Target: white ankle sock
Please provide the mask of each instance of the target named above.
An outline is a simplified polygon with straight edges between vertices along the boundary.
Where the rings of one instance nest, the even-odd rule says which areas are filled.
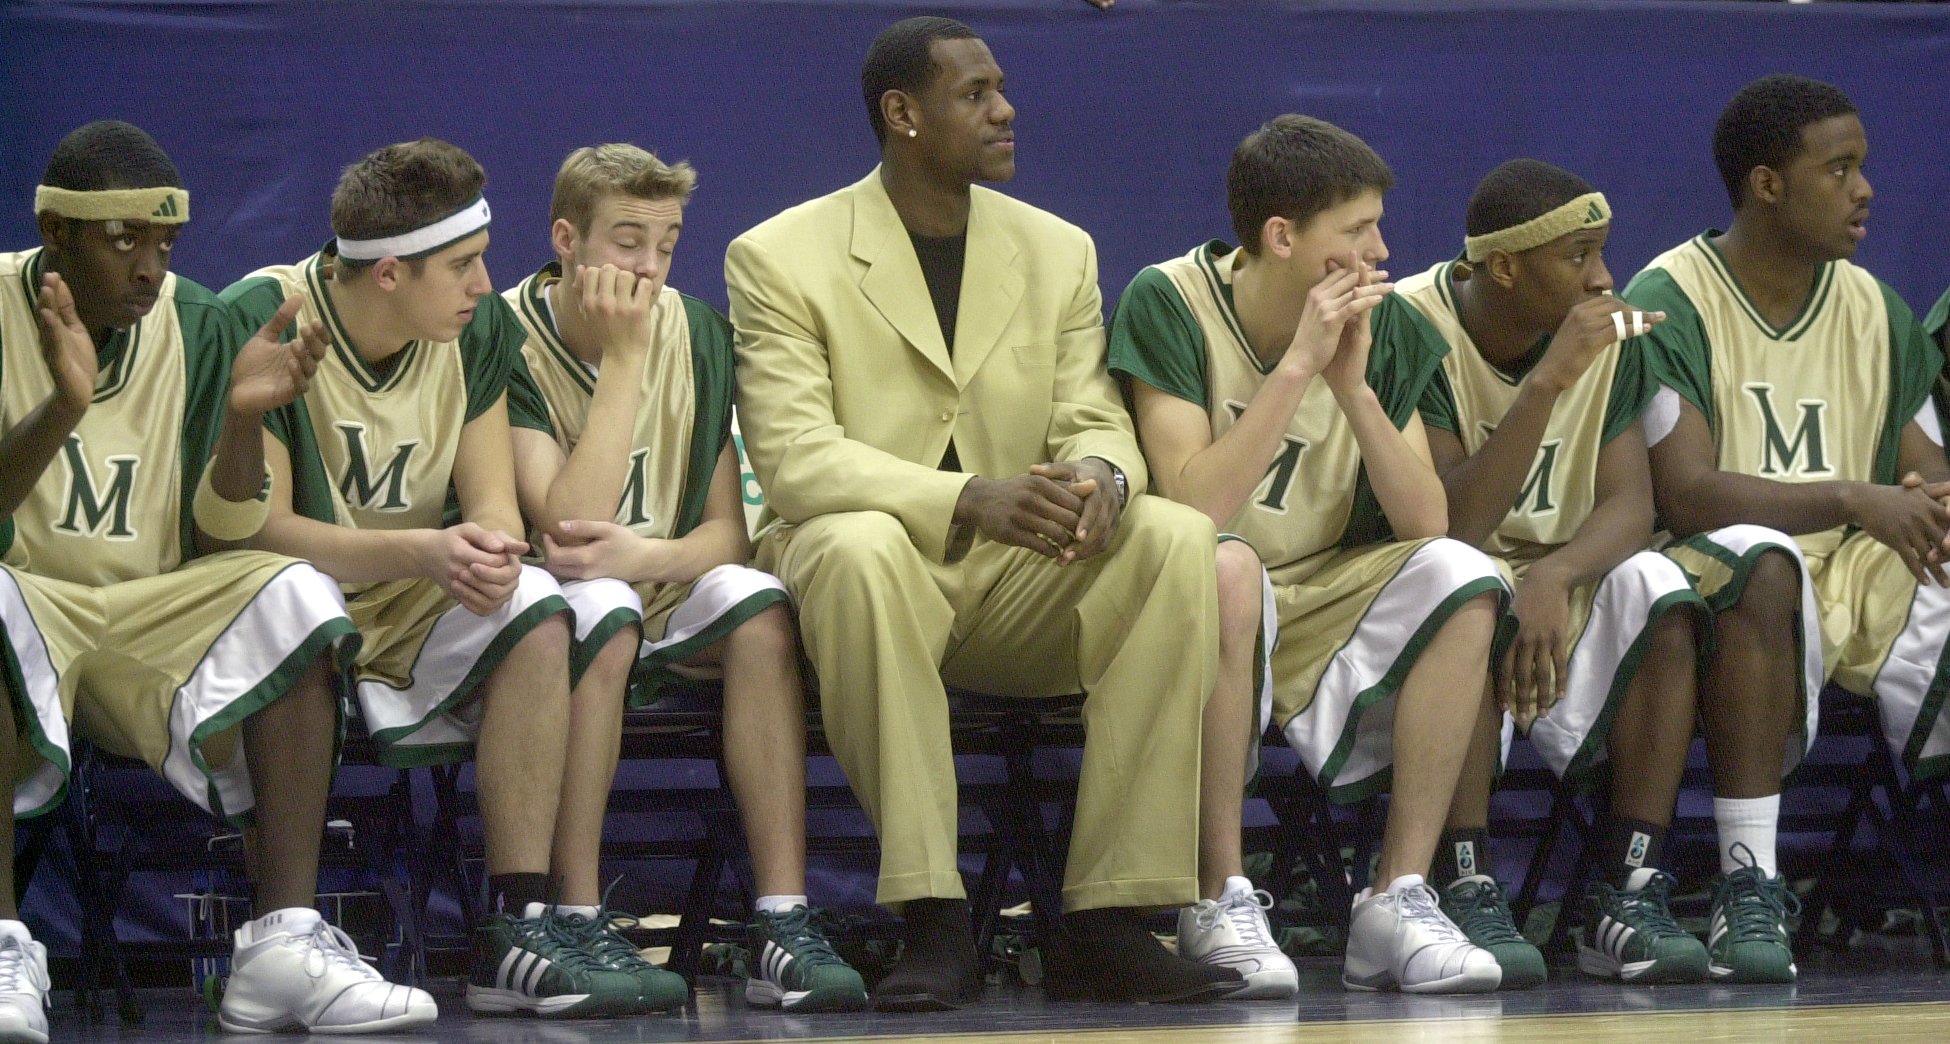
[[[576,914],[588,919],[595,919],[599,909],[595,906],[589,906],[566,904],[558,904],[553,907],[555,913],[565,915]]]
[[[1250,879],[1242,876],[1229,876],[1226,880],[1220,898],[1225,898],[1252,894],[1255,889]]]
[[[783,913],[795,907],[808,906],[807,895],[801,895],[768,895],[759,897],[755,903],[755,909],[762,913]]]
[[[1734,846],[1741,845],[1751,852],[1752,861],[1769,877],[1777,875],[1776,840],[1780,808],[1780,794],[1758,798],[1744,799],[1714,798],[1714,817],[1718,830],[1721,873],[1730,873],[1746,865],[1746,860],[1735,856]]]

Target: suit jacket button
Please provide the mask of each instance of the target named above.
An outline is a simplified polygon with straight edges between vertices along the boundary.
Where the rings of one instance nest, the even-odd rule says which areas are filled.
[[[945,423],[951,420],[953,414],[949,411],[942,411],[939,416],[939,420]]]

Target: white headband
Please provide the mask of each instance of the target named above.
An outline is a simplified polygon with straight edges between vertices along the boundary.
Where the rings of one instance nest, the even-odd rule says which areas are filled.
[[[362,240],[337,237],[337,251],[339,259],[356,265],[369,264],[390,256],[399,260],[414,260],[428,256],[487,228],[490,222],[490,208],[484,197],[478,197],[458,210],[426,226],[393,236]]]

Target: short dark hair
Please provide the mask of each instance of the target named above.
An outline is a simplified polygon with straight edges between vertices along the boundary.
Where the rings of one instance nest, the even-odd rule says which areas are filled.
[[[1467,236],[1482,236],[1517,226],[1547,213],[1580,196],[1593,192],[1594,188],[1582,177],[1546,162],[1521,157],[1501,164],[1479,182],[1469,200],[1465,220]]]
[[[428,225],[462,208],[481,195],[487,178],[481,166],[465,150],[439,139],[423,138],[416,141],[384,146],[344,169],[331,200],[331,223],[335,235],[349,239],[370,239],[394,236]]]
[[[1393,187],[1394,177],[1388,165],[1362,139],[1325,121],[1295,113],[1276,117],[1243,140],[1233,154],[1226,176],[1228,207],[1240,246],[1253,256],[1259,254],[1261,231],[1268,219],[1279,215],[1302,226],[1316,215],[1367,190],[1385,192]]]
[[[862,94],[868,110],[870,124],[879,143],[885,145],[887,130],[881,108],[881,99],[890,89],[915,94],[926,87],[939,70],[931,54],[932,44],[938,40],[978,39],[977,34],[965,24],[945,17],[923,16],[903,20],[885,28],[871,44],[862,67]]]
[[[1735,210],[1746,202],[1748,174],[1761,165],[1780,171],[1802,150],[1802,129],[1815,122],[1858,112],[1846,94],[1831,84],[1795,75],[1777,74],[1762,77],[1744,86],[1732,99],[1717,120],[1713,136],[1713,156]]]
[[[173,162],[150,135],[130,123],[117,120],[104,120],[87,123],[66,135],[54,149],[41,184],[74,191],[182,187],[180,175]]]

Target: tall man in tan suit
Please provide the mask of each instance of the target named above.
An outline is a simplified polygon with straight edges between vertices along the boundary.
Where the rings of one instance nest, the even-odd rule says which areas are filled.
[[[882,1010],[939,1010],[974,999],[980,987],[957,856],[956,788],[943,681],[992,693],[1043,697],[1084,690],[1088,734],[1065,884],[1065,932],[1048,961],[1051,994],[1132,1001],[1219,996],[1239,987],[1236,971],[1197,965],[1166,952],[1140,925],[1135,910],[1195,901],[1200,715],[1215,678],[1217,630],[1212,523],[1192,509],[1141,494],[1147,475],[1130,423],[1107,372],[1094,247],[1086,233],[1044,212],[971,183],[1014,176],[1013,111],[992,53],[967,27],[943,18],[914,18],[884,30],[867,55],[862,84],[883,164],[857,184],[784,212],[735,240],[726,259],[743,434],[774,518],[759,538],[756,565],[782,578],[798,603],[805,647],[819,675],[828,737],[883,842],[878,901],[904,908],[907,951],[874,996]]]

